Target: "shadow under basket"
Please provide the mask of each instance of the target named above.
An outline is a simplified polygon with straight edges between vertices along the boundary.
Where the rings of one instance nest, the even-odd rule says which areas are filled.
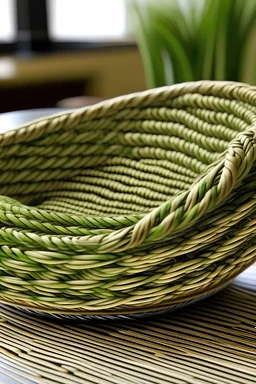
[[[162,311],[192,302],[217,291],[256,260],[255,244],[256,240],[256,88],[241,83],[203,81],[164,87],[108,100],[92,106],[36,120],[11,131],[1,134],[0,145],[0,302],[37,313],[52,314],[56,316],[108,317],[136,315]]]

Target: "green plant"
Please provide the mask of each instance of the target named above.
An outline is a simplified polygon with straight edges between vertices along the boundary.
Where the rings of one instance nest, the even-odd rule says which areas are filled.
[[[205,79],[218,80],[245,81],[256,85],[256,74],[254,69],[256,65],[255,49],[256,31],[256,0],[250,0],[132,0],[132,7],[134,18],[134,28],[145,69],[148,86],[155,87],[175,83]]]

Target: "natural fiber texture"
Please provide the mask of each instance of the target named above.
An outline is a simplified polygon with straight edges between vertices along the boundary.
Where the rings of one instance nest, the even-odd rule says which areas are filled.
[[[133,321],[110,322],[112,321],[60,324],[31,317],[10,309],[0,307],[0,383],[8,383],[7,379],[1,381],[1,373],[13,379],[10,384],[28,384],[28,380],[33,383],[38,384],[156,384],[255,384],[256,371],[255,358],[256,332],[255,328],[256,284],[256,266],[244,273],[226,289],[205,301],[164,316]]]
[[[121,314],[159,310],[177,305],[215,291],[256,260],[255,244],[256,208],[255,176],[256,140],[256,89],[243,84],[207,81],[181,84],[121,97],[90,107],[36,121],[0,136],[0,220],[0,300],[15,305],[48,312],[104,314]]]

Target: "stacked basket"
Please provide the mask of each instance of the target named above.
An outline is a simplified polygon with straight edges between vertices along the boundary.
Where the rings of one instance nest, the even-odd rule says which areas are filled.
[[[255,261],[256,223],[256,88],[237,83],[204,81],[161,88],[117,98],[89,107],[38,120],[1,135],[0,144],[0,248],[0,302],[36,311],[55,314],[110,315],[143,313],[173,308],[214,292]]]

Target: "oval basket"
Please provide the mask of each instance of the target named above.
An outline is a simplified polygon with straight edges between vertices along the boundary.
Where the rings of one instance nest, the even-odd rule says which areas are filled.
[[[162,311],[168,308],[175,308],[215,292],[256,260],[255,242],[256,238],[256,166],[256,88],[240,83],[202,81],[160,88],[117,98],[89,107],[37,120],[1,135],[0,144],[0,247],[0,302],[28,310],[57,315],[104,316],[128,315]]]

